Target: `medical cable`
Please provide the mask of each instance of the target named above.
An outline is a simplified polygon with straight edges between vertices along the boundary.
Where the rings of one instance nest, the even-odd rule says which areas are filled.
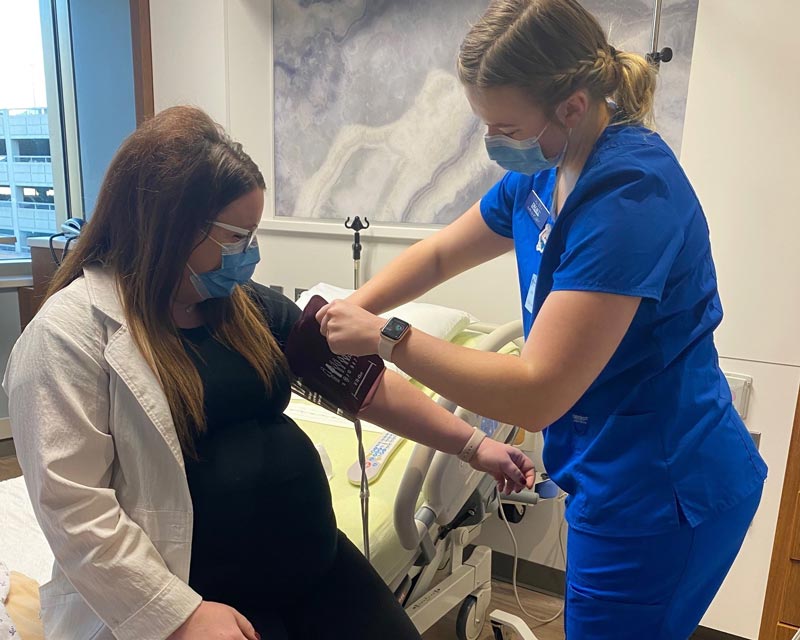
[[[353,416],[346,413],[340,408],[324,398],[319,394],[309,389],[303,384],[302,379],[298,378],[292,382],[291,388],[293,392],[307,401],[323,408],[354,423],[358,444],[358,457],[361,473],[360,494],[362,527],[364,554],[367,560],[370,561],[369,519],[369,490],[366,469],[366,456],[363,444],[363,432],[361,423],[357,416]]]
[[[366,457],[363,442],[363,433],[361,423],[359,419],[355,417],[354,422],[358,445],[358,458],[361,471],[360,491],[362,530],[364,550],[364,555],[369,562],[371,557],[370,551],[368,522],[369,524],[369,485],[366,470]]]
[[[505,524],[512,542],[514,554],[512,573],[512,586],[516,602],[520,610],[527,616],[536,622],[538,627],[551,623],[560,617],[564,612],[565,604],[563,604],[557,613],[552,617],[545,619],[540,618],[532,614],[525,609],[521,602],[517,580],[517,575],[519,560],[519,554],[518,543],[508,520],[503,509],[503,504],[499,490],[495,489],[498,502],[500,506],[499,510],[501,518]],[[563,561],[566,566],[566,556],[563,538],[563,532],[565,520],[562,512],[562,518],[559,528],[558,537]],[[567,494],[562,492],[555,500],[563,504]]]
[[[60,267],[68,251],[71,244],[78,236],[67,236],[63,233],[60,233],[49,236],[49,247],[51,256],[53,261],[57,267]],[[54,240],[60,237],[66,238],[61,253],[61,259],[57,256],[54,245]]]

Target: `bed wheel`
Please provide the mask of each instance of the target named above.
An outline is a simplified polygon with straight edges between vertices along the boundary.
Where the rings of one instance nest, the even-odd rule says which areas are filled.
[[[489,600],[487,598],[486,605],[480,606],[478,599],[474,596],[470,595],[465,598],[459,610],[456,623],[456,633],[458,640],[477,640],[480,636],[486,623]]]
[[[509,523],[514,524],[521,522],[526,512],[526,505],[503,503],[500,507],[503,511]],[[500,514],[498,514],[499,518]]]

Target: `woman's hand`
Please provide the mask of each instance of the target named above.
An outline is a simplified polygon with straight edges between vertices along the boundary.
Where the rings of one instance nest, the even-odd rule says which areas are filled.
[[[334,353],[361,356],[377,354],[381,330],[385,324],[385,320],[349,302],[337,300],[323,307],[316,316],[322,335],[326,337],[329,347]]]
[[[261,640],[260,636],[246,618],[233,608],[219,603],[203,601],[193,613],[174,633],[169,636],[168,640]]]
[[[533,463],[523,452],[516,448],[488,438],[484,438],[470,463],[474,469],[488,473],[494,477],[497,482],[498,491],[507,495],[516,492],[533,487],[535,472]]]

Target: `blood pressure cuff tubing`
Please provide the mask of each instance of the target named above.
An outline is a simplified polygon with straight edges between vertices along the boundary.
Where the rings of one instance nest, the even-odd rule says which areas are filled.
[[[336,355],[330,349],[326,339],[320,332],[320,326],[315,317],[319,310],[328,303],[321,296],[314,296],[306,306],[300,318],[293,327],[286,343],[285,352],[290,368],[300,383],[343,411],[347,416],[354,417],[369,404],[385,372],[385,365],[379,356],[364,356]]]

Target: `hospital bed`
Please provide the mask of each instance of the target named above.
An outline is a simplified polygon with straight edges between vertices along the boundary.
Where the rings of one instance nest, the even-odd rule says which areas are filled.
[[[491,550],[484,546],[472,547],[483,521],[497,510],[493,479],[453,457],[407,441],[393,457],[377,481],[370,485],[370,540],[372,564],[395,593],[420,632],[425,632],[455,607],[460,606],[456,631],[459,638],[476,638],[486,619],[491,596]],[[346,471],[355,459],[355,438],[352,427],[343,421],[338,429],[320,412],[317,423],[310,422],[308,408],[302,404],[299,412],[292,411],[303,400],[295,399],[287,411],[287,415],[304,416],[298,422],[315,443],[321,445],[331,460],[335,475],[330,482],[339,527],[355,544],[362,545],[359,488],[348,481]],[[498,327],[474,323],[453,339],[454,343],[487,351],[517,353],[521,330],[520,322]],[[443,398],[435,398],[438,402],[495,439],[510,442],[516,434],[515,427],[482,418],[457,408]],[[380,435],[366,431],[364,438],[368,448]]]
[[[371,484],[369,528],[372,564],[395,593],[420,632],[424,632],[458,606],[456,637],[475,640],[488,619],[491,594],[491,549],[473,543],[480,531],[481,523],[498,511],[493,478],[477,472],[456,458],[406,441],[389,461],[383,473]],[[287,411],[331,462],[330,485],[339,528],[357,545],[363,545],[359,488],[348,481],[346,472],[356,459],[356,442],[352,425],[301,399],[294,397]],[[0,484],[0,562],[42,584],[48,580],[53,557],[35,520],[21,477]],[[518,353],[521,337],[520,322],[498,327],[474,323],[451,339],[457,344],[488,351]],[[517,430],[509,425],[482,419],[435,396],[435,400],[496,440],[511,442]],[[9,602],[9,609],[30,619],[38,610],[38,600],[28,592],[28,602]],[[381,430],[365,424],[364,443],[368,449],[381,434]],[[513,616],[493,611],[494,624],[514,628]],[[22,639],[38,640],[36,633]],[[520,637],[534,638],[528,631]]]

